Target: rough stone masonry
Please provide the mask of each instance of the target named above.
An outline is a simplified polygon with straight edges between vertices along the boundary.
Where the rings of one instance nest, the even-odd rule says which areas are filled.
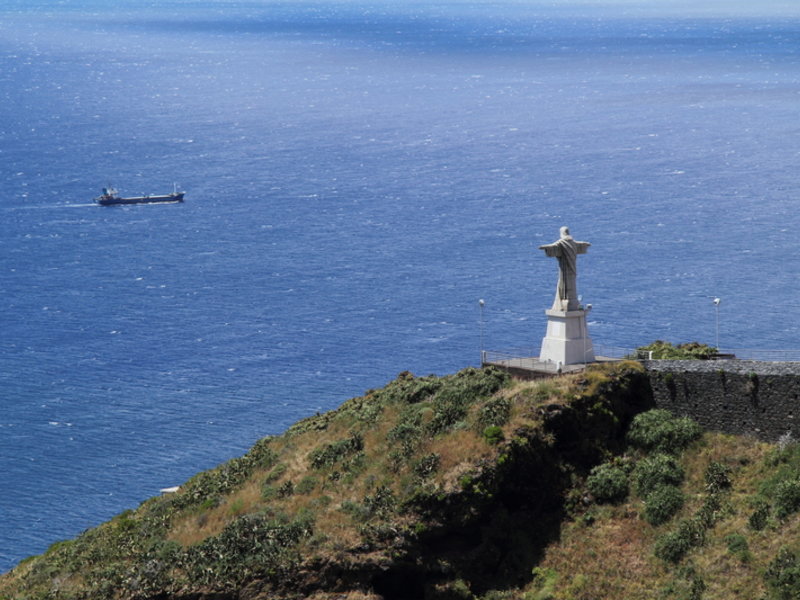
[[[800,362],[768,362],[741,360],[652,360],[642,362],[647,370],[656,406],[669,410],[678,415],[690,416],[707,429],[742,435],[750,435],[766,441],[775,441],[789,432],[795,439],[800,438]]]

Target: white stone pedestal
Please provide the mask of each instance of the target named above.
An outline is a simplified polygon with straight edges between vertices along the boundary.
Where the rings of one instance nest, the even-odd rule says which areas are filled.
[[[545,311],[548,317],[547,332],[542,342],[539,361],[551,361],[557,364],[566,365],[593,362],[595,358],[592,343],[586,327],[586,310],[561,311],[552,309]]]

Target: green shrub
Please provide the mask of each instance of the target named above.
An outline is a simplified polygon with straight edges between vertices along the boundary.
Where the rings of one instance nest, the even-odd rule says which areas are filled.
[[[427,426],[428,432],[433,435],[437,435],[445,432],[451,429],[466,417],[468,405],[465,398],[449,395],[446,397],[438,399],[434,406],[434,412],[433,417]]]
[[[493,426],[486,427],[483,432],[483,438],[490,444],[495,445],[505,440],[503,430],[500,426],[491,425]]]
[[[398,442],[403,443],[407,441],[417,441],[421,434],[421,415],[417,407],[410,407],[409,409],[405,409],[401,415],[396,425],[387,432],[387,440],[394,443]]]
[[[237,498],[230,504],[229,509],[229,513],[234,516],[239,516],[243,512],[244,506],[244,502],[242,498]]]
[[[511,406],[511,402],[508,398],[502,397],[496,397],[488,400],[484,406],[480,409],[478,417],[478,427],[501,426],[506,424],[510,416]]]
[[[728,535],[724,538],[729,552],[743,562],[750,562],[752,558],[746,538],[740,534],[733,533]]]
[[[402,412],[396,425],[387,432],[387,441],[391,443],[394,447],[389,453],[390,463],[394,470],[398,470],[405,463],[408,458],[412,456],[420,444],[423,432],[421,424],[422,420],[422,415],[417,405],[413,405],[408,407]]]
[[[644,516],[646,521],[654,526],[661,525],[669,520],[683,507],[685,499],[681,490],[674,486],[669,485],[666,485],[655,488],[646,498]]]
[[[322,495],[314,499],[309,503],[309,507],[312,509],[322,508],[326,507],[330,505],[332,501],[331,497],[326,495]]]
[[[396,503],[395,497],[393,491],[389,488],[385,486],[379,486],[373,494],[364,497],[363,505],[367,510],[370,516],[386,516],[393,511]]]
[[[633,420],[627,435],[628,442],[632,445],[643,450],[665,453],[677,454],[702,435],[702,428],[688,417],[674,417],[669,411],[662,409],[654,409],[637,415]]]
[[[770,505],[763,500],[757,500],[753,513],[750,516],[748,520],[748,524],[751,529],[755,531],[762,531],[767,525],[770,513]]]
[[[708,359],[717,353],[717,348],[697,342],[690,342],[674,345],[672,343],[660,340],[656,341],[646,346],[638,347],[636,352],[637,356],[648,356],[652,351],[652,359],[667,360],[689,360]]]
[[[678,486],[684,481],[684,471],[673,456],[662,454],[654,454],[639,461],[633,471],[632,475],[636,492],[640,497],[645,498],[655,489],[665,485]]]
[[[776,516],[780,519],[784,519],[790,515],[800,510],[800,479],[794,479],[796,480],[784,481],[778,484],[775,490],[775,508]]]
[[[304,495],[309,493],[315,489],[318,484],[318,480],[312,476],[306,476],[298,483],[294,490],[296,494]]]
[[[366,547],[371,548],[376,544],[386,543],[394,539],[398,538],[398,530],[394,525],[381,521],[379,522],[370,522],[359,525],[357,529],[366,545]]]
[[[783,472],[796,474],[800,473],[800,443],[790,437],[786,437],[782,436],[779,440],[777,446],[765,457],[765,463],[770,467],[789,467]]]
[[[351,500],[344,500],[339,507],[341,511],[351,516],[354,521],[361,522],[368,520],[371,516],[369,509],[362,504]]]
[[[535,586],[535,590],[531,596],[532,600],[552,600],[555,596],[555,590],[559,579],[558,574],[554,569],[550,568],[535,567],[532,572],[533,576],[532,584]]]
[[[750,519],[750,527],[757,531],[766,527],[769,521],[770,511],[766,499],[773,501],[774,513],[780,520],[785,518],[798,510],[798,489],[800,478],[800,444],[786,436],[767,456],[764,462],[770,474],[759,484],[759,494],[760,498]]]
[[[169,502],[171,510],[177,511],[190,506],[201,504],[209,498],[220,497],[228,494],[247,480],[256,468],[270,468],[277,459],[277,454],[270,446],[274,438],[268,436],[256,442],[248,452],[243,456],[232,459],[213,469],[197,474],[182,486],[181,492],[170,497]]]
[[[350,399],[340,406],[340,408],[330,413],[326,413],[320,416],[322,422],[313,428],[318,430],[326,428],[333,418],[343,418],[350,422],[354,420],[363,423],[371,424],[377,422],[383,411],[386,403],[385,395],[369,392],[363,396]]]
[[[536,404],[540,404],[554,400],[562,397],[563,391],[553,383],[551,381],[546,380],[538,382],[537,386],[524,393]]]
[[[435,453],[431,453],[422,457],[417,461],[415,463],[412,469],[415,475],[421,479],[425,479],[433,475],[438,469],[440,461],[439,455]]]
[[[283,498],[290,496],[294,494],[294,485],[291,480],[287,480],[282,484],[278,487],[277,492],[278,497]]]
[[[427,400],[432,396],[441,388],[444,379],[433,375],[422,377],[415,377],[410,372],[406,371],[399,374],[397,378],[384,388],[377,393],[385,397],[391,402],[399,402],[413,404]]]
[[[297,554],[291,550],[301,538],[310,536],[313,523],[307,518],[299,518],[293,521],[285,519],[271,519],[258,515],[247,515],[237,519],[227,526],[221,533],[187,549],[182,564],[193,583],[219,590],[233,591],[246,579],[254,573],[268,574],[275,582],[290,577],[297,569]]]
[[[278,464],[266,475],[264,479],[264,483],[271,483],[283,476],[287,469],[286,464]]]
[[[431,584],[425,595],[426,598],[434,598],[437,600],[474,600],[475,596],[471,592],[468,584],[462,579],[457,579],[453,581],[447,581],[440,583]]]
[[[703,505],[698,510],[695,516],[698,521],[706,528],[712,527],[716,522],[722,518],[723,514],[723,506],[720,494],[710,493],[704,499]]]
[[[800,565],[796,554],[787,548],[782,548],[779,552],[775,559],[771,561],[764,575],[765,582],[771,593],[769,598],[777,600],[797,600],[800,596]]]
[[[395,449],[395,450],[390,451],[387,457],[388,459],[387,464],[388,470],[394,473],[398,473],[403,466],[407,461],[408,456],[404,454],[399,450]]]
[[[201,511],[207,511],[217,507],[220,503],[220,497],[211,497],[206,499],[201,503],[200,503],[199,507]]]
[[[365,522],[369,520],[373,517],[384,517],[390,514],[394,509],[396,505],[396,500],[394,494],[391,489],[385,486],[381,486],[372,494],[365,495],[363,502],[355,502],[351,500],[345,500],[340,507],[341,511],[350,515],[354,521],[361,522]]]
[[[261,496],[263,500],[268,501],[273,500],[278,497],[278,487],[270,484],[264,484],[261,488]]]
[[[254,467],[269,468],[277,459],[277,453],[269,447],[274,438],[270,435],[257,441],[245,456],[252,462]]]
[[[730,488],[731,484],[730,476],[731,468],[716,461],[712,461],[706,469],[705,476],[706,487],[709,492],[714,493]]]
[[[452,376],[443,378],[441,387],[432,398],[434,414],[427,426],[428,432],[433,435],[438,435],[453,428],[466,417],[468,407],[478,399],[490,396],[505,386],[510,379],[506,373],[498,369],[492,368],[481,369],[467,368]]]
[[[655,548],[655,556],[668,562],[675,563],[679,562],[693,547],[699,546],[705,543],[705,531],[701,524],[693,519],[687,519],[680,522],[676,529],[660,536],[656,541]]]
[[[311,468],[320,469],[331,466],[345,458],[359,452],[363,449],[363,439],[359,433],[353,433],[350,437],[318,447],[310,453],[309,457]]]
[[[612,463],[604,463],[593,468],[587,480],[587,487],[589,491],[599,503],[607,502],[618,502],[623,500],[627,497],[629,490],[628,474],[620,467]]]
[[[257,442],[249,452],[243,456],[232,459],[213,469],[199,473],[193,477],[181,487],[180,493],[170,496],[168,501],[171,511],[177,511],[203,503],[209,498],[221,497],[227,495],[246,481],[256,468],[269,468],[276,459],[277,455],[269,446],[272,438],[268,437]]]
[[[702,577],[690,563],[688,565],[677,568],[675,571],[677,577],[661,589],[656,597],[660,599],[679,600],[702,600],[706,589],[706,585]]]

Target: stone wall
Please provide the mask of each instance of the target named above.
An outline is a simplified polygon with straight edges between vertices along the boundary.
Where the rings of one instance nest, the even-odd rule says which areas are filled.
[[[767,441],[775,441],[787,432],[800,439],[800,363],[784,362],[768,362],[737,360],[683,361],[653,360],[642,361],[648,373],[656,405],[677,414],[690,416],[707,429],[736,434],[748,434]]]

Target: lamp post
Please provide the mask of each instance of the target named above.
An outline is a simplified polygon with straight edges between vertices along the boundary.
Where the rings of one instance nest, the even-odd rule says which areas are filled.
[[[583,355],[584,369],[586,365],[586,356],[587,350],[586,341],[588,334],[588,326],[586,322],[586,319],[589,313],[592,309],[592,304],[588,303],[585,308],[584,316],[582,320],[583,324],[583,345],[584,347],[583,351]]]
[[[484,362],[484,310],[485,302],[483,299],[479,299],[480,321],[480,365],[483,366]]]
[[[715,341],[717,351],[718,353],[720,349],[719,342],[719,307],[722,300],[718,297],[714,297],[713,302],[715,309],[715,326],[716,324],[715,330],[716,334]]]

